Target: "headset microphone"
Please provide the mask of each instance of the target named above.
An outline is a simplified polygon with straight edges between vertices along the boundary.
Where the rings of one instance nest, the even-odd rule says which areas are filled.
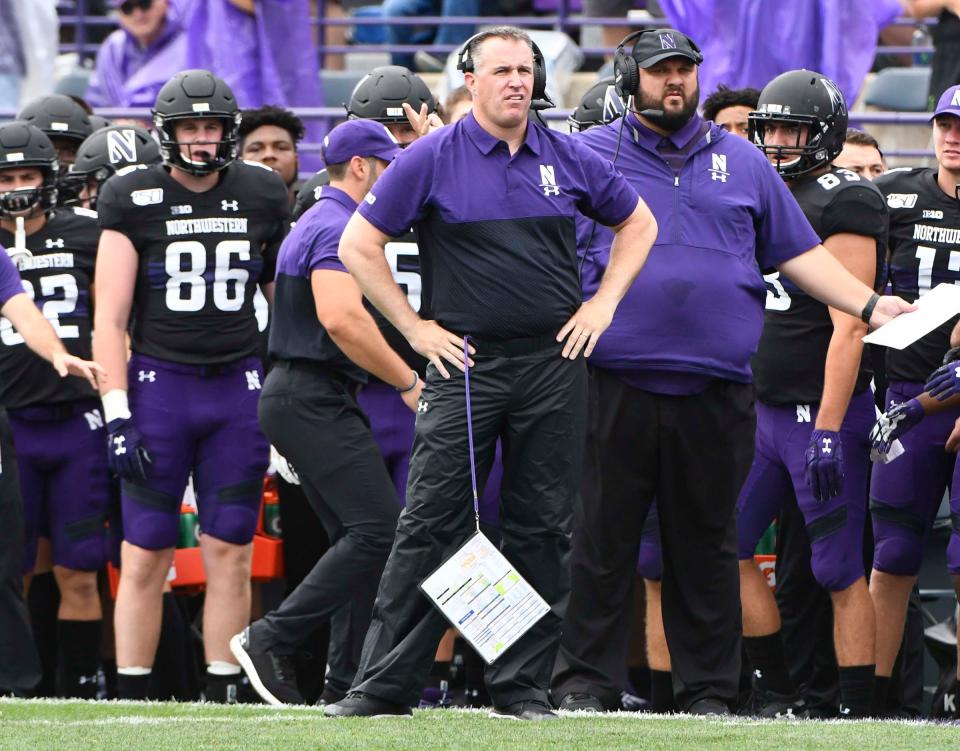
[[[645,109],[645,110],[638,112],[639,115],[644,117],[655,121],[664,118],[665,114],[664,110],[658,109]]]

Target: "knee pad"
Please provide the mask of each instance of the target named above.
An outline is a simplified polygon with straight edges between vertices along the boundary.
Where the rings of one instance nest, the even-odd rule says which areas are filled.
[[[198,521],[201,533],[206,534],[228,543],[243,545],[250,543],[256,530],[261,502],[262,488],[262,479],[258,478],[226,487],[199,499],[198,506]]]
[[[894,507],[872,499],[870,504],[875,542],[873,568],[879,571],[899,576],[916,576],[921,568],[926,527],[924,520],[907,510]]]
[[[124,481],[121,486],[122,498],[123,539],[137,546],[149,550],[160,550],[176,546],[179,530],[179,515],[181,499],[160,491]]]
[[[819,585],[831,592],[841,591],[865,575],[863,556],[863,530],[852,528],[848,515],[847,505],[843,504],[825,515],[806,524],[806,528],[811,546],[811,569]]]

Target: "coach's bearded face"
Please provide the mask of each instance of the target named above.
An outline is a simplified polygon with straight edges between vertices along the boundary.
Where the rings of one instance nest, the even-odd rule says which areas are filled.
[[[646,69],[641,69],[639,91],[635,99],[634,108],[659,127],[669,131],[676,131],[683,127],[695,113],[699,102],[699,91],[697,66],[684,57],[673,57],[662,61]]]

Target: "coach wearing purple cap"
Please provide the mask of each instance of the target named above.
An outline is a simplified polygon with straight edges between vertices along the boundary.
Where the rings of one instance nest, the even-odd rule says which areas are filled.
[[[762,328],[766,293],[762,270],[779,270],[817,299],[877,326],[908,307],[900,299],[879,297],[849,273],[823,246],[780,176],[755,146],[698,117],[700,49],[676,29],[651,29],[629,35],[615,55],[615,81],[630,110],[623,119],[584,131],[577,140],[608,159],[649,202],[661,230],[643,272],[628,291],[591,358],[591,403],[597,407],[588,431],[585,476],[600,479],[582,490],[582,517],[574,530],[572,548],[572,593],[552,688],[563,709],[617,708],[625,680],[628,644],[619,621],[628,614],[640,538],[649,506],[656,497],[663,552],[662,613],[672,664],[672,686],[679,709],[701,714],[727,714],[736,700],[740,669],[741,637],[735,503],[752,461],[755,426],[750,364]],[[592,296],[605,269],[612,235],[584,219],[577,230],[585,260],[582,278],[584,297]]]
[[[283,604],[231,639],[231,648],[261,699],[273,705],[300,703],[291,657],[317,628],[331,620],[330,666],[322,699],[330,703],[342,697],[354,678],[379,579],[388,554],[401,504],[355,396],[370,372],[396,388],[411,411],[416,407],[421,388],[420,379],[387,344],[363,303],[361,291],[336,255],[343,227],[400,148],[381,123],[354,119],[337,126],[324,139],[321,152],[330,177],[317,202],[300,219],[280,248],[269,350],[276,363],[265,380],[258,412],[263,432],[298,473],[307,499],[324,525],[332,545]]]

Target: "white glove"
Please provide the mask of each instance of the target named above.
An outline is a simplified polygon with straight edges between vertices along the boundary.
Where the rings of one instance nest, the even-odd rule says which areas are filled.
[[[287,483],[297,485],[301,484],[299,477],[293,466],[283,457],[275,447],[271,445],[270,450],[270,456],[271,464],[276,474],[279,474]]]

